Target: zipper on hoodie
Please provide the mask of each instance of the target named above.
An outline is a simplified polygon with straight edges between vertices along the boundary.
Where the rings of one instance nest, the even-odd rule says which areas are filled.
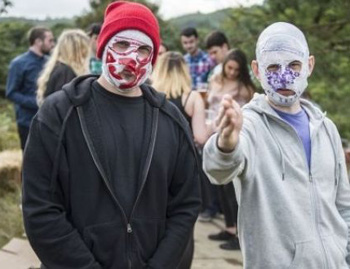
[[[77,107],[77,111],[84,138],[87,144],[89,152],[93,159],[94,163],[98,170],[109,192],[113,199],[112,199],[117,206],[120,210],[122,214],[122,218],[124,221],[127,228],[126,231],[127,232],[126,247],[128,249],[130,240],[129,236],[132,232],[132,228],[124,210],[115,195],[109,183],[109,181],[99,160],[96,153],[92,143],[92,141],[89,135],[83,114],[82,107]],[[130,254],[129,250],[127,254],[128,260],[128,268],[132,269],[131,268],[131,261]]]
[[[328,259],[326,250],[324,244],[322,240],[320,231],[318,223],[319,212],[318,203],[318,199],[316,187],[316,181],[315,183],[312,177],[312,173],[310,172],[309,176],[310,178],[310,182],[312,189],[312,200],[314,208],[315,213],[315,217],[314,221],[318,239],[323,251],[324,260],[326,265],[326,268],[329,268],[328,263]]]
[[[142,172],[142,178],[141,182],[142,182],[140,189],[134,204],[130,215],[130,222],[132,218],[135,210],[140,198],[146,182],[152,159],[154,151],[158,128],[158,123],[159,109],[154,107],[153,112],[152,120],[151,135],[151,139],[148,150],[146,158],[146,162],[144,168]],[[129,221],[128,232],[132,233],[132,228],[130,223]]]
[[[80,122],[83,134],[88,146],[89,151],[98,170],[108,190],[117,206],[120,210],[123,216],[126,226],[127,238],[127,242],[126,244],[128,249],[130,242],[130,237],[133,231],[131,224],[131,220],[139,200],[146,182],[154,150],[155,146],[156,136],[158,128],[158,124],[159,108],[154,108],[153,111],[152,123],[151,136],[151,140],[146,158],[146,164],[145,164],[142,176],[142,183],[130,215],[130,218],[128,219],[124,210],[119,201],[115,195],[104,172],[103,168],[98,159],[88,132],[83,115],[82,107],[77,107],[78,115]],[[128,266],[130,269],[132,268],[132,264],[130,256],[130,251],[128,251]]]
[[[313,134],[312,136],[310,132],[310,146],[311,150],[310,163],[310,168],[308,165],[306,154],[303,154],[304,158],[303,157],[304,161],[306,167],[309,172],[309,181],[311,185],[312,204],[314,209],[315,215],[314,222],[317,235],[320,244],[322,249],[323,255],[325,259],[326,268],[328,268],[328,259],[324,244],[323,244],[318,224],[317,222],[319,213],[317,204],[318,200],[317,196],[316,183],[313,178],[312,171],[311,173],[312,161],[312,153],[313,151],[312,146],[312,142]],[[297,136],[299,143],[302,147],[303,152],[304,150],[303,145],[301,140],[295,129],[283,120],[275,117],[276,119],[280,121],[289,128],[293,130],[291,131]]]

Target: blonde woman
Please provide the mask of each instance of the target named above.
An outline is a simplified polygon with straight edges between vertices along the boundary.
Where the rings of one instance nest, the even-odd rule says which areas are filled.
[[[89,39],[87,35],[80,29],[72,29],[70,30],[64,30],[60,36],[50,58],[46,64],[44,69],[38,79],[38,83],[37,100],[39,105],[41,105],[46,97],[52,93],[61,89],[63,85],[70,82],[74,77],[89,73],[89,58],[90,54]]]
[[[188,68],[182,55],[178,52],[166,52],[159,57],[159,58],[152,76],[152,86],[157,90],[165,93],[168,100],[175,104],[189,122],[193,132],[194,139],[198,144],[203,145],[209,137],[205,123],[205,106],[204,101],[198,92],[191,91],[191,79]]]

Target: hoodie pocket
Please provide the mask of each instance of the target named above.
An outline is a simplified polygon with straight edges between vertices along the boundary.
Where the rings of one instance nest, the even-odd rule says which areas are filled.
[[[312,241],[308,241],[297,243],[295,243],[295,250],[293,259],[291,264],[286,268],[290,269],[311,268],[323,268],[323,263],[321,258],[320,260],[321,250],[319,244],[316,243],[315,240],[310,240]]]
[[[341,243],[338,238],[334,235],[329,235],[331,236],[324,237],[323,240],[327,256],[327,257],[329,268],[335,268],[339,269],[344,268],[348,268],[346,262],[346,252],[347,248],[345,240],[343,246],[341,246]]]
[[[297,243],[299,244],[295,244],[295,250],[293,259],[291,264],[287,268],[289,269],[300,268],[301,262],[302,262],[304,253],[306,248],[305,245],[307,243]]]
[[[147,263],[149,259],[153,256],[165,232],[165,220],[159,219],[136,219],[136,217],[133,221],[134,232],[133,236],[135,240],[133,241],[136,243],[134,247],[134,252],[136,252],[139,257],[143,262]]]
[[[127,263],[126,236],[126,231],[125,227],[122,223],[118,222],[109,222],[95,225],[84,228],[84,239],[86,244],[94,256],[96,260],[100,263],[103,268],[122,268],[126,267]]]

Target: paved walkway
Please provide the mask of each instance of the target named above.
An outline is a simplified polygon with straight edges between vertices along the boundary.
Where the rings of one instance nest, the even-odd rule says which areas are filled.
[[[206,223],[198,222],[196,223],[195,232],[195,252],[192,267],[192,269],[243,269],[243,262],[242,256],[240,251],[229,251],[220,249],[219,246],[222,242],[216,242],[208,239],[209,234],[218,232],[225,226],[222,220],[215,219],[214,221]]]
[[[219,248],[219,242],[211,241],[207,239],[208,234],[218,232],[223,226],[222,220],[214,220],[213,222],[205,223],[197,222],[195,230],[195,251],[192,269],[242,269],[242,257],[240,251],[226,251]],[[9,243],[0,250],[0,268],[13,269],[21,269],[38,268],[40,263],[31,248],[27,240],[17,238],[13,238]]]

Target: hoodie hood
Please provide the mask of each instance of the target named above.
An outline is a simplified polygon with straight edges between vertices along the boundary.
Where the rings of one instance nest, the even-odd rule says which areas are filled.
[[[63,87],[64,92],[66,93],[69,99],[75,107],[82,105],[88,101],[91,94],[92,84],[94,81],[98,79],[99,75],[86,75],[84,76],[80,76],[74,79]],[[165,94],[160,93],[155,90],[150,86],[144,83],[141,87],[142,92],[147,101],[154,107],[159,108],[165,104],[166,98]]]
[[[281,119],[277,113],[268,102],[265,94],[261,94],[255,93],[253,98],[248,104],[243,107],[244,110],[251,110],[261,115],[269,131],[276,142],[279,151],[281,163],[280,163],[282,171],[282,180],[286,179],[285,178],[286,171],[285,164],[285,157],[283,151],[282,141],[280,141],[271,127],[270,120],[281,121],[285,120]],[[324,123],[326,113],[323,113],[316,107],[310,102],[304,99],[300,99],[301,105],[306,112],[309,118],[310,124],[310,139],[318,131],[320,126]],[[327,131],[328,137],[330,133]]]
[[[275,117],[273,118],[279,117],[278,115],[268,102],[265,94],[261,94],[255,93],[252,100],[242,108],[245,109],[252,110],[260,114],[264,114],[269,117]],[[310,121],[312,125],[316,126],[322,123],[326,115],[326,113],[321,112],[321,110],[316,107],[309,101],[305,99],[300,99],[301,106],[305,110],[309,117]]]

